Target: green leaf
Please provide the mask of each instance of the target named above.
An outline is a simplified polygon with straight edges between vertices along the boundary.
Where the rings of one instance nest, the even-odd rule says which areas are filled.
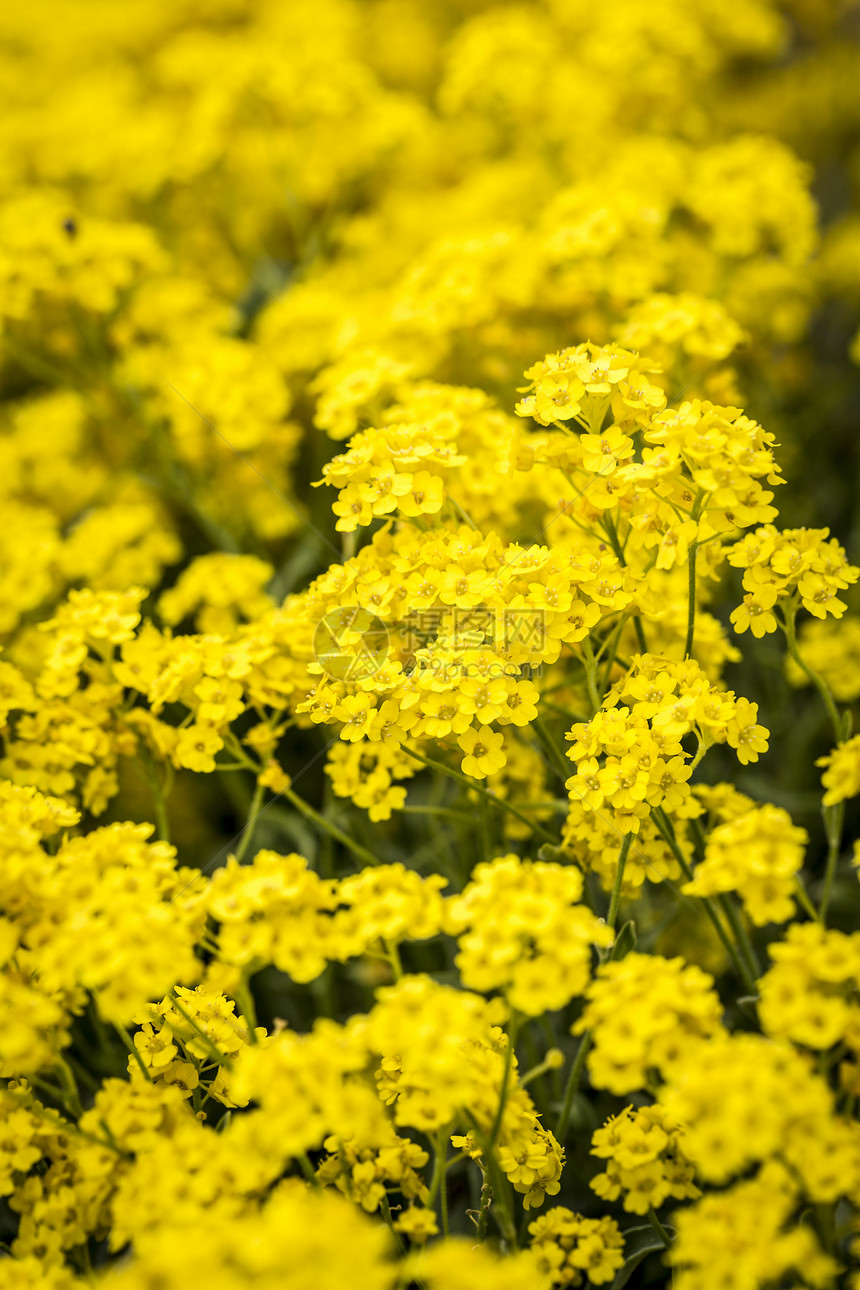
[[[313,573],[324,567],[328,560],[323,541],[315,532],[308,532],[273,576],[266,589],[278,605]]]
[[[547,843],[543,843],[538,850],[537,855],[538,860],[544,863],[557,863],[564,858],[565,854],[564,848]]]
[[[616,961],[622,959],[636,948],[637,938],[635,923],[631,920],[624,924],[618,933],[609,955],[610,961]]]
[[[657,1252],[665,1253],[666,1247],[650,1224],[633,1228],[623,1233],[625,1240],[625,1248],[628,1252],[625,1262],[617,1274],[610,1290],[622,1290],[638,1266],[651,1254]],[[674,1236],[674,1229],[667,1227],[667,1234]]]
[[[298,852],[313,862],[318,852],[318,839],[313,830],[298,812],[279,806],[269,805],[260,816],[256,832],[258,843],[258,849],[265,849],[261,844],[261,840],[276,849],[286,837]]]

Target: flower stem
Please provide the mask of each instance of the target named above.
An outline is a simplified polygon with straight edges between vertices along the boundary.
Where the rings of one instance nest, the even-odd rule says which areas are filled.
[[[720,903],[725,912],[741,953],[753,978],[757,979],[761,974],[761,968],[743,922],[734,903],[728,893],[720,897]]]
[[[616,924],[626,862],[633,839],[633,833],[627,833],[623,839],[619,856],[607,920],[608,926],[614,930]]]
[[[175,987],[169,994],[172,1006],[183,1018],[205,1045],[213,1059],[220,1065],[229,1070],[232,1069],[232,1061],[223,1053],[206,1033],[195,1019],[184,1007],[180,1002]]]
[[[698,543],[695,539],[689,544],[688,555],[688,619],[684,655],[684,659],[691,657],[694,635],[696,608],[696,572]],[[691,519],[698,522],[704,499],[704,493],[700,491],[694,502],[691,512]]]
[[[321,815],[290,788],[282,790],[282,794],[294,807],[297,811],[323,831],[327,833],[367,864],[376,866],[380,863],[377,857],[331,822]]]
[[[555,1137],[563,1147],[568,1130],[574,1097],[577,1093],[586,1058],[592,1042],[591,1031],[585,1031],[580,1044],[566,1084],[561,1112],[555,1130]]]
[[[500,1133],[509,1089],[513,1060],[514,1047],[520,1019],[518,1013],[512,1013],[509,1024],[508,1041],[506,1048],[502,1081],[498,1105],[488,1140],[488,1148],[491,1152],[494,1149]]]
[[[263,785],[258,780],[250,803],[245,825],[235,855],[237,862],[241,863],[249,848],[252,839],[257,817],[260,811],[265,790]]]
[[[795,625],[796,607],[785,609],[783,627],[789,654],[818,690],[829,716],[837,743],[844,739],[842,721],[830,688],[819,674],[803,660],[798,648]]]
[[[485,1175],[481,1191],[481,1206],[475,1221],[477,1242],[482,1243],[486,1240],[489,1216],[489,1211],[493,1198],[493,1187]]]
[[[513,1251],[517,1249],[517,1234],[510,1203],[510,1186],[497,1161],[495,1151],[488,1149],[488,1142],[473,1113],[467,1110],[467,1116],[472,1126],[475,1138],[481,1149],[482,1166],[489,1177],[496,1202],[496,1221],[503,1237]]]
[[[113,1022],[114,1026],[129,1054],[133,1057],[140,1069],[146,1081],[153,1082],[152,1077],[146,1065],[140,1052],[134,1043],[129,1033],[124,1026],[117,1022]]]
[[[240,984],[236,992],[236,1003],[245,1021],[249,1042],[254,1045],[259,1042],[256,1032],[256,1009],[248,978],[247,968],[242,974]]]
[[[672,1243],[671,1239],[655,1213],[653,1207],[649,1207],[647,1218],[666,1248],[669,1249]]]
[[[627,567],[627,564],[614,520],[610,512],[606,511],[604,515],[604,526],[613,548],[614,552],[622,567]],[[633,621],[634,629],[637,637],[637,641],[641,653],[648,653],[648,648],[640,615],[633,615]],[[619,627],[624,626],[622,621]]]
[[[826,862],[825,875],[818,917],[823,925],[825,921],[831,895],[834,876],[840,852],[846,803],[842,801],[833,806],[824,808],[823,815],[828,841],[828,852]]]
[[[403,744],[400,749],[427,767],[449,776],[473,791],[488,799],[499,808],[507,811],[515,816],[535,833],[546,841],[554,844],[559,840],[536,822],[530,819],[511,803],[490,793],[477,782],[454,769],[430,758]]]
[[[600,710],[601,702],[596,683],[597,665],[589,637],[587,635],[581,643],[582,647],[588,692],[592,707],[592,716]]]
[[[448,1139],[447,1128],[443,1128],[439,1133],[436,1146],[436,1156],[437,1166],[440,1171],[439,1193],[440,1199],[440,1210],[443,1234],[446,1239],[449,1235],[449,1224],[446,1167],[447,1161]]]
[[[401,980],[403,973],[403,969],[398,947],[396,941],[385,939],[384,944],[386,953],[386,957],[391,967],[395,982]]]
[[[752,996],[758,994],[754,977],[743,961],[725,928],[715,908],[712,900],[708,896],[699,898],[727,953],[740,980]],[[662,807],[658,807],[651,813],[659,831],[675,857],[687,881],[692,881],[693,872],[678,844],[671,824]]]
[[[553,767],[563,783],[569,778],[572,768],[565,760],[561,751],[555,743],[541,718],[536,716],[531,723],[546,751]]]
[[[140,759],[152,793],[158,839],[166,842],[170,842],[170,832],[164,791],[158,779],[157,770],[149,749],[141,742],[140,749]]]
[[[406,1252],[404,1244],[400,1235],[395,1228],[389,1201],[387,1195],[384,1195],[380,1203],[380,1209],[385,1222],[392,1234],[394,1238],[401,1256],[405,1255]]]

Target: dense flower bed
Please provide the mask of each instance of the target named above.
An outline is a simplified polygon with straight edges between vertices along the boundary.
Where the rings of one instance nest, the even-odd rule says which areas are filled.
[[[244,1290],[453,1290],[670,1285],[679,1290],[860,1285],[860,885],[860,739],[851,722],[860,687],[855,493],[860,227],[851,196],[860,181],[857,15],[828,0],[619,0],[603,8],[577,0],[79,0],[35,0],[1,14],[0,385],[0,1290]]]

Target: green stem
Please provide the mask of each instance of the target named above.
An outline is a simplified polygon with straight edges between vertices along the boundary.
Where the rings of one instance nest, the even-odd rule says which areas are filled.
[[[666,1248],[670,1248],[672,1243],[671,1239],[655,1213],[653,1207],[649,1207],[647,1216],[650,1223]]]
[[[246,972],[243,971],[240,983],[236,993],[236,999],[237,1005],[245,1021],[250,1044],[256,1045],[259,1041],[256,1032],[257,1021],[255,1004]]]
[[[399,813],[436,816],[469,823],[474,825],[474,817],[467,812],[448,808],[420,804],[416,805],[405,805],[399,808]]]
[[[344,531],[341,535],[342,559],[345,562],[353,558],[355,554],[357,542],[357,536],[355,530],[351,531]]]
[[[396,982],[400,981],[403,975],[403,971],[402,964],[397,943],[386,939],[384,943],[387,959],[390,964],[394,978]]]
[[[146,1081],[153,1082],[152,1077],[139,1051],[125,1027],[115,1021],[113,1025],[129,1053],[136,1061]]]
[[[449,502],[462,520],[471,528],[476,531],[479,531],[477,526],[462,506],[448,492],[447,497]]]
[[[614,520],[610,512],[606,511],[604,515],[604,526],[619,562],[624,568],[627,564]],[[640,615],[633,615],[634,628],[641,653],[648,653],[648,648]],[[623,626],[623,619],[619,629]]]
[[[597,666],[590,640],[590,638],[586,636],[581,643],[583,654],[587,687],[590,700],[592,704],[592,716],[598,712],[601,706],[601,701],[596,684],[596,678]]]
[[[540,740],[546,750],[554,768],[564,784],[572,772],[572,767],[565,761],[561,752],[552,739],[544,723],[540,717],[535,717],[531,723],[537,733]]]
[[[38,1089],[43,1093],[63,1104],[66,1110],[71,1114],[71,1109],[67,1106],[65,1094],[62,1088],[53,1084],[34,1073],[30,1073],[26,1078],[29,1085]]]
[[[69,1065],[61,1055],[56,1056],[56,1068],[59,1073],[60,1079],[73,1114],[77,1117],[83,1114],[83,1108],[74,1075]]]
[[[545,1060],[533,1066],[520,1077],[518,1082],[520,1088],[525,1088],[536,1079],[541,1077],[548,1072],[557,1069],[556,1064],[552,1061]]]
[[[783,628],[789,653],[794,661],[808,677],[818,690],[829,716],[835,735],[838,744],[843,738],[842,722],[832,693],[823,678],[805,662],[799,651],[796,638],[795,620],[797,611],[795,607],[790,608],[786,607],[783,612]]]
[[[845,811],[845,802],[843,801],[824,809],[823,813],[828,842],[828,850],[823,888],[818,918],[823,924],[826,919],[837,864],[840,853]]]
[[[488,1147],[490,1151],[494,1150],[501,1130],[504,1112],[509,1090],[516,1036],[519,1026],[519,1015],[512,1011],[509,1024],[508,1039],[505,1053],[503,1074],[498,1105],[488,1140]]]
[[[241,864],[251,842],[256,822],[262,804],[265,788],[258,780],[256,784],[247,815],[246,823],[235,854],[236,861]]]
[[[407,1251],[400,1235],[395,1228],[389,1201],[387,1195],[383,1195],[380,1205],[380,1209],[384,1219],[395,1240],[400,1255],[404,1256]]]
[[[555,1131],[555,1137],[563,1147],[567,1135],[574,1097],[578,1091],[580,1081],[585,1065],[585,1061],[592,1042],[592,1036],[591,1031],[585,1031],[583,1035],[565,1087],[563,1103]]]
[[[609,641],[609,646],[602,676],[599,683],[599,692],[603,695],[607,694],[612,668],[616,658],[618,644],[626,619],[622,618],[615,629]]]
[[[725,894],[720,897],[720,902],[736,940],[741,954],[755,982],[761,974],[761,968],[745,927],[730,894]]]
[[[302,815],[341,844],[368,865],[378,866],[380,862],[376,856],[332,823],[326,819],[294,792],[291,788],[286,788],[282,794],[294,807]]]
[[[837,745],[845,739],[850,732],[850,715],[844,724],[831,690],[820,674],[805,662],[798,649],[795,624],[797,607],[783,608],[783,627],[790,656],[817,688],[829,716]],[[818,916],[821,922],[825,921],[831,895],[833,881],[840,851],[845,808],[844,803],[840,803],[834,808],[824,808],[823,814],[828,841],[828,851],[822,897]]]
[[[443,1128],[439,1133],[436,1145],[436,1160],[440,1168],[440,1181],[439,1188],[441,1221],[443,1234],[446,1239],[449,1235],[448,1203],[446,1168],[447,1160],[448,1138],[447,1128]]]
[[[470,790],[478,793],[500,808],[514,815],[535,833],[546,841],[554,844],[559,840],[536,822],[530,819],[512,804],[481,787],[479,783],[451,767],[427,757],[403,743],[401,750],[427,767],[440,772],[456,780]]]
[[[444,1171],[443,1157],[447,1152],[447,1147],[443,1153],[438,1150],[439,1138],[447,1135],[448,1125],[439,1130],[434,1141],[434,1167],[426,1203],[428,1208],[434,1207],[437,1195],[442,1182]]]
[[[810,899],[803,882],[802,876],[799,872],[796,876],[797,898],[801,906],[808,915],[815,921],[821,921],[821,916],[815,908]]]
[[[228,1070],[232,1069],[232,1061],[224,1055],[202,1028],[193,1016],[186,1010],[177,997],[176,990],[172,989],[169,995],[172,1005],[203,1042],[216,1062]]]
[[[616,924],[626,862],[633,839],[633,833],[627,833],[623,839],[617,865],[615,878],[607,920],[608,926],[614,930]]]
[[[490,809],[486,799],[482,797],[478,801],[481,838],[481,847],[483,858],[488,861],[493,859],[492,833]]]
[[[685,659],[692,656],[696,609],[696,572],[698,543],[695,539],[689,544],[688,555],[688,619],[684,655]],[[698,523],[704,499],[704,493],[700,490],[693,504],[690,518]]]
[[[170,831],[164,791],[158,779],[157,771],[151,753],[145,745],[141,743],[140,748],[141,762],[152,793],[158,838],[166,842],[170,842]]]
[[[723,924],[710,897],[698,897],[701,902],[725,949],[739,978],[752,997],[758,993],[755,979],[744,963]],[[693,881],[693,872],[678,844],[671,824],[662,807],[653,809],[652,816],[659,831],[675,857],[687,881]]]
[[[688,552],[688,619],[684,653],[684,659],[691,657],[694,636],[696,604],[696,562],[697,544],[694,540],[690,544]]]
[[[481,1206],[475,1222],[477,1242],[482,1243],[486,1240],[488,1226],[490,1205],[493,1199],[493,1189],[485,1175],[481,1191]]]
[[[701,736],[698,730],[694,730],[697,740],[697,749],[690,764],[691,773],[696,769],[703,759],[707,752],[710,746]]]
[[[467,1110],[466,1114],[472,1126],[474,1134],[482,1153],[482,1166],[490,1176],[493,1193],[497,1203],[497,1224],[504,1239],[514,1251],[518,1248],[516,1227],[513,1217],[510,1201],[508,1180],[500,1168],[494,1150],[489,1150],[487,1140],[472,1112]]]

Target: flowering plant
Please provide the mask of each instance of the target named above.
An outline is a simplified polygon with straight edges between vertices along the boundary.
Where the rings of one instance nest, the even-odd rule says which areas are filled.
[[[0,210],[0,867],[0,1290],[251,1290],[419,1290],[659,1285],[689,1290],[860,1287],[860,947],[858,851],[860,641],[850,381],[858,346],[860,221],[838,194],[857,180],[857,49],[840,6],[809,0],[620,1],[601,11],[575,0],[220,0],[36,3],[0,15],[0,67],[6,96]]]

